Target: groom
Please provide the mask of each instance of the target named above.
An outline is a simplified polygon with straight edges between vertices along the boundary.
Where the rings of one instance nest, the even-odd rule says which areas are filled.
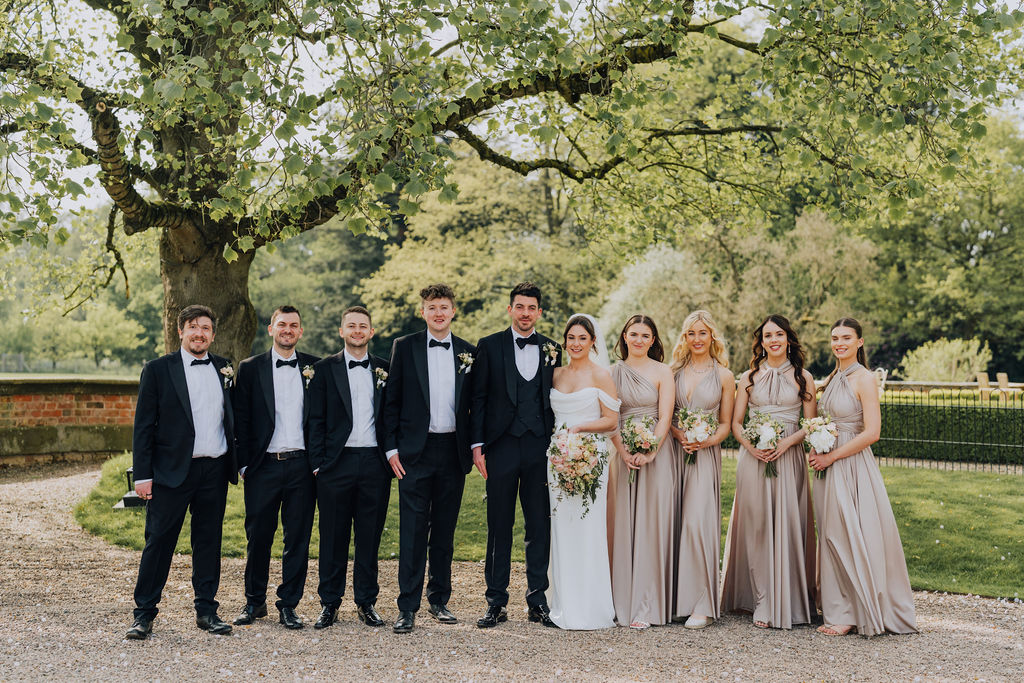
[[[486,481],[488,538],[485,568],[487,611],[477,622],[478,628],[489,628],[507,620],[508,586],[510,578],[512,534],[517,493],[520,499],[525,523],[525,542],[528,616],[531,621],[554,627],[544,593],[548,586],[547,574],[550,542],[550,516],[546,480],[547,450],[554,420],[549,398],[554,367],[560,365],[561,353],[558,343],[535,332],[535,324],[542,314],[540,289],[532,282],[523,282],[512,288],[508,310],[512,323],[510,328],[480,340],[474,365],[471,421],[474,463]]]

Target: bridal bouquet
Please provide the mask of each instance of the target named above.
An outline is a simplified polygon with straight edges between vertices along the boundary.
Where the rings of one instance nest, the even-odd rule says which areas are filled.
[[[831,416],[826,413],[823,413],[816,418],[801,418],[800,425],[806,431],[805,444],[818,453],[828,453],[835,445],[838,435],[838,427],[832,420]],[[815,478],[824,478],[828,468],[814,471]]]
[[[716,415],[707,410],[682,408],[676,412],[677,421],[688,442],[700,442],[710,437],[718,429],[718,420]],[[695,464],[697,451],[686,453],[685,460],[686,464]]]
[[[646,455],[656,451],[658,444],[658,440],[654,433],[655,421],[652,416],[644,416],[638,420],[631,416],[624,421],[620,434],[624,445],[629,452],[635,454]],[[632,483],[635,479],[636,470],[630,469],[629,483]]]
[[[782,423],[765,413],[758,411],[753,411],[743,430],[743,436],[754,445],[756,449],[765,450],[770,449],[776,446],[784,431]],[[772,478],[777,476],[777,470],[773,460],[765,464],[764,477]]]
[[[600,478],[607,462],[607,451],[600,447],[600,436],[589,433],[569,433],[563,425],[554,435],[548,450],[550,467],[558,490],[557,500],[562,500],[564,496],[578,496],[582,498],[583,510],[582,516],[586,517],[591,503],[595,501],[600,484]]]

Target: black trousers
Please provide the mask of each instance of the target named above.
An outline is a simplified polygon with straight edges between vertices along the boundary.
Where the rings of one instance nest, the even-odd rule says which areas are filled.
[[[390,471],[386,470],[378,449],[374,448],[344,448],[340,457],[317,474],[316,494],[319,511],[320,545],[318,592],[322,606],[338,607],[344,594],[351,534],[354,528],[353,598],[357,605],[373,605],[379,593],[378,572],[378,553],[389,502],[391,485]]]
[[[526,601],[531,608],[546,604],[545,590],[549,587],[547,575],[550,545],[550,513],[546,476],[548,439],[528,432],[522,436],[515,437],[505,434],[489,446],[486,452],[488,478],[486,482],[488,537],[485,564],[486,598],[489,605],[506,606],[509,600],[508,587],[510,579],[512,537],[517,494],[522,508],[525,526],[525,549],[527,584]]]
[[[228,457],[193,458],[185,481],[178,487],[167,487],[154,483],[152,497],[147,504],[144,543],[134,595],[136,604],[135,617],[154,618],[158,612],[157,606],[167,580],[173,555],[186,513],[191,512],[192,583],[195,594],[194,603],[197,615],[214,615],[218,607],[215,597],[219,586],[221,542],[228,481]]]
[[[271,549],[277,529],[279,513],[283,532],[282,580],[277,589],[277,608],[295,608],[303,596],[308,567],[309,546],[315,509],[315,482],[305,452],[286,460],[280,460],[268,453],[255,469],[247,469],[244,482],[245,516],[245,528],[247,540],[247,559],[244,577],[247,605],[260,606],[266,601]]]
[[[400,592],[396,603],[400,611],[417,611],[421,603],[426,565],[429,557],[429,571],[426,589],[428,604],[447,605],[451,595],[451,566],[454,550],[454,535],[466,480],[457,456],[457,442],[454,434],[429,434],[423,452],[405,464],[406,475],[399,481],[400,507],[400,552],[398,574]]]

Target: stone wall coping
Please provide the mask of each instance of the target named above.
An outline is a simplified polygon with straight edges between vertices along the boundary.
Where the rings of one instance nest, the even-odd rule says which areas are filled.
[[[125,376],[39,374],[18,374],[6,373],[0,375],[0,396],[6,396],[28,394],[100,394],[104,393],[119,394],[137,393],[139,378]]]

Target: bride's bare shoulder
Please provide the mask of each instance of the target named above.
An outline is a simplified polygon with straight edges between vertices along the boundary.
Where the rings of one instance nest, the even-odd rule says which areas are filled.
[[[617,397],[617,390],[611,374],[609,370],[603,367],[595,366],[592,372],[593,385],[602,390],[606,393],[613,397]]]

